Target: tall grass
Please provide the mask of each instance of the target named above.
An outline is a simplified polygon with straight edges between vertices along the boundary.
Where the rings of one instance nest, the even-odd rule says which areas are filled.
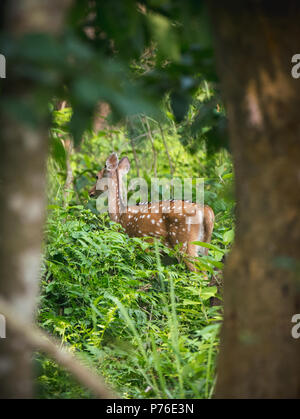
[[[208,281],[204,276],[187,271],[184,265],[176,262],[172,265],[164,266],[161,262],[161,251],[173,257],[175,253],[158,242],[153,246],[137,238],[128,238],[117,224],[110,222],[105,215],[99,218],[89,211],[77,207],[65,208],[51,206],[47,230],[48,239],[42,284],[39,320],[42,327],[60,337],[62,343],[68,343],[72,349],[84,354],[98,371],[102,373],[120,394],[127,397],[190,398],[211,396],[215,373],[214,366],[218,340],[216,335],[221,319],[218,308],[210,306],[209,297],[216,295],[217,289],[208,285]],[[61,393],[75,398],[83,392],[75,386],[68,384],[67,377],[49,360],[39,357],[41,394],[51,398],[52,386],[63,387]],[[145,246],[151,251],[145,254]]]
[[[103,375],[123,398],[209,398],[213,394],[216,376],[215,366],[219,340],[218,333],[222,318],[221,307],[211,305],[211,301],[218,293],[217,286],[210,285],[210,281],[221,275],[222,257],[230,248],[234,235],[233,223],[232,166],[228,153],[223,150],[208,157],[204,144],[191,156],[182,146],[175,122],[171,119],[163,128],[163,140],[159,126],[155,121],[149,120],[153,143],[148,142],[142,126],[136,125],[134,131],[137,162],[140,166],[140,173],[148,182],[152,168],[152,150],[156,149],[158,176],[170,176],[170,160],[175,177],[205,177],[205,203],[212,206],[216,215],[212,244],[208,246],[210,255],[199,258],[198,265],[207,275],[189,272],[184,264],[178,261],[178,252],[167,248],[158,240],[152,245],[139,238],[129,238],[119,225],[109,220],[106,214],[96,215],[94,204],[87,199],[87,189],[93,182],[94,173],[103,165],[108,154],[113,150],[133,158],[131,146],[125,127],[108,128],[95,135],[87,135],[80,148],[70,157],[74,176],[74,188],[67,203],[64,199],[63,190],[65,171],[62,159],[50,159],[48,189],[49,203],[46,229],[39,313],[39,323],[44,329],[57,336],[96,370]],[[38,384],[40,397],[57,397],[61,398],[92,397],[89,393],[78,385],[60,368],[52,361],[38,354],[36,358]],[[59,134],[68,137],[68,131],[63,131],[69,114],[57,112]],[[132,158],[131,176],[136,176],[136,168]]]

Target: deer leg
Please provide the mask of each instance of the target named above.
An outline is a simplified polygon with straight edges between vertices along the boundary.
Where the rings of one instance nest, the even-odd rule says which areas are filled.
[[[204,225],[204,239],[203,241],[210,244],[214,226],[214,214],[211,208],[206,206],[205,208]],[[208,249],[206,249],[206,253],[204,254],[208,254]]]
[[[213,223],[211,223],[211,220],[206,220],[206,217],[204,217],[203,224],[201,223],[192,225],[187,245],[186,254],[189,259],[185,262],[187,266],[190,270],[196,272],[200,272],[195,266],[196,258],[200,255],[198,254],[206,255],[209,253],[207,248],[191,243],[197,241],[209,243],[211,238],[213,227]],[[203,272],[205,276],[206,275],[204,270]],[[193,264],[193,258],[195,262]]]
[[[154,239],[152,238],[145,238],[144,241],[150,244],[153,244],[154,243]],[[151,251],[150,248],[146,248],[145,251],[146,253],[147,251],[147,253]]]
[[[198,255],[198,246],[194,245],[195,244],[188,243],[186,251],[184,258],[184,261],[186,265],[190,271],[195,272],[199,271],[192,260],[196,258]]]

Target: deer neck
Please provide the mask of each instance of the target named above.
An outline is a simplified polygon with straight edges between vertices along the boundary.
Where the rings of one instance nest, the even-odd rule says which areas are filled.
[[[111,179],[108,197],[109,215],[112,220],[116,222],[120,222],[120,218],[121,214],[125,212],[125,206],[124,204],[122,190],[123,184],[118,172],[116,172],[116,173]]]

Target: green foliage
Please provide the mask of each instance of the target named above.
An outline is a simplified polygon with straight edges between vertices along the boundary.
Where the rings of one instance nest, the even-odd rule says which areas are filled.
[[[211,299],[219,297],[215,279],[221,276],[223,257],[229,250],[234,237],[233,216],[234,205],[232,164],[228,153],[224,149],[227,143],[226,118],[217,88],[212,48],[205,10],[201,1],[148,0],[137,3],[132,0],[103,2],[86,0],[75,0],[64,29],[59,38],[45,33],[28,33],[17,39],[4,32],[0,36],[0,48],[10,66],[10,82],[14,89],[3,90],[0,100],[0,107],[9,117],[33,127],[49,127],[51,118],[51,157],[48,164],[48,209],[39,312],[39,325],[59,338],[96,370],[124,397],[212,397],[215,380],[215,362],[218,346],[218,332],[221,320],[221,308],[211,305]],[[205,181],[205,202],[215,210],[216,220],[212,243],[208,246],[209,254],[196,262],[208,275],[188,272],[180,257],[178,249],[170,250],[157,241],[154,246],[138,238],[128,238],[117,224],[112,223],[106,215],[98,215],[93,201],[88,199],[88,190],[94,181],[94,176],[112,150],[128,156],[131,162],[130,180],[138,175],[145,178],[149,186],[151,174],[169,178],[203,177]],[[39,354],[36,358],[40,397],[92,397],[52,361]],[[92,117],[99,102],[109,103],[111,109],[110,118],[99,132],[92,132]],[[75,179],[67,199],[64,185],[70,168]],[[63,143],[73,136],[76,152],[66,151]],[[67,101],[67,107],[60,111],[54,110],[54,102]]]
[[[47,227],[48,240],[42,285],[39,320],[41,326],[60,338],[62,342],[67,343],[76,351],[89,355],[89,361],[124,397],[162,397],[166,398],[187,397],[209,397],[214,385],[214,362],[218,341],[216,334],[221,320],[218,308],[210,306],[209,299],[217,294],[217,287],[211,287],[202,275],[187,272],[183,263],[165,266],[160,263],[159,251],[173,257],[176,253],[158,243],[156,248],[138,238],[128,238],[117,224],[110,222],[105,215],[98,217],[78,205],[63,209],[58,206],[51,206]],[[54,397],[66,376],[57,371],[52,362],[40,357],[43,372],[39,380],[44,397]],[[74,392],[69,391],[65,396],[74,398],[83,394],[74,384]],[[53,380],[57,380],[57,387],[52,394]],[[204,264],[213,266],[211,257]],[[153,250],[146,253],[146,247]],[[65,390],[59,396],[64,397]]]
[[[142,112],[155,117],[162,117],[159,106],[166,93],[170,93],[171,108],[177,121],[183,120],[195,93],[202,80],[216,81],[210,34],[203,2],[191,0],[186,2],[174,1],[145,1],[138,4],[132,0],[121,1],[113,0],[106,2],[83,0],[76,0],[72,5],[67,24],[59,38],[46,33],[28,33],[17,39],[7,33],[0,34],[0,49],[10,64],[10,83],[30,89],[30,97],[25,94],[23,99],[17,94],[3,92],[0,101],[1,109],[15,119],[34,127],[49,122],[49,114],[46,104],[55,97],[67,100],[73,110],[69,127],[76,145],[81,141],[84,131],[90,127],[92,116],[98,101],[104,101],[110,104],[115,122],[126,116]],[[150,56],[145,66],[145,56],[150,52]]]
[[[48,207],[38,324],[66,344],[96,370],[124,397],[203,398],[212,396],[215,380],[215,364],[221,315],[220,307],[211,305],[211,299],[219,297],[215,279],[221,276],[224,255],[228,252],[234,238],[233,213],[234,206],[232,165],[229,154],[224,149],[227,144],[226,116],[218,93],[208,21],[202,0],[124,1],[75,0],[72,5],[65,27],[59,37],[44,33],[29,33],[17,38],[5,32],[0,34],[0,49],[9,64],[10,89],[1,90],[0,108],[6,115],[35,129],[51,126],[51,157],[48,163]],[[95,175],[112,151],[129,156],[131,163],[130,180],[138,175],[145,178],[150,187],[151,176],[205,179],[205,202],[215,210],[216,218],[212,244],[198,243],[209,249],[209,254],[198,259],[197,266],[208,274],[188,272],[180,257],[178,249],[168,250],[160,242],[150,245],[141,239],[127,237],[119,225],[110,221],[107,215],[98,215],[93,201],[88,199],[88,189],[93,184]],[[52,361],[38,353],[36,357],[39,396],[47,398],[93,397]],[[92,118],[99,101],[110,104],[110,118],[97,133],[92,131]],[[67,199],[64,185],[70,168],[75,179]],[[74,138],[75,152],[66,149],[63,142]],[[53,108],[63,99],[68,106],[59,112]]]
[[[97,133],[86,132],[80,148],[70,156],[74,177],[74,190],[68,205],[64,201],[61,184],[66,175],[54,155],[49,162],[49,204],[39,318],[40,325],[66,343],[105,378],[122,397],[203,398],[212,396],[215,380],[215,362],[219,344],[218,332],[222,318],[220,307],[211,305],[211,299],[220,295],[217,287],[210,282],[221,276],[223,257],[229,250],[234,237],[232,183],[232,163],[226,150],[209,155],[203,142],[192,156],[183,146],[178,132],[180,127],[166,111],[166,118],[163,124],[147,116],[153,142],[151,143],[144,115],[134,116],[127,125],[107,126]],[[172,162],[175,177],[205,177],[205,203],[212,206],[216,215],[212,244],[198,243],[209,248],[209,254],[198,259],[198,268],[206,270],[207,275],[188,272],[177,250],[170,250],[158,242],[152,245],[139,238],[129,238],[119,225],[110,221],[107,214],[97,215],[92,200],[88,200],[87,191],[94,181],[94,175],[104,164],[109,153],[115,149],[121,156],[128,155],[132,164],[129,181],[138,174],[133,156],[132,139],[138,160],[140,175],[149,180],[153,170],[153,144],[156,152],[159,177],[170,176],[170,166],[167,156],[167,148]],[[45,357],[38,355],[39,375],[39,397],[93,397],[75,383],[66,373]],[[66,122],[70,116],[70,111],[55,111],[55,123],[52,134],[66,139],[68,134]]]

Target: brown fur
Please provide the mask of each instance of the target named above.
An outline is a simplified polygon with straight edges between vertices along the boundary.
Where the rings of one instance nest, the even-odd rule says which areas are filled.
[[[174,247],[181,243],[181,252],[186,255],[185,262],[190,270],[195,271],[195,267],[191,260],[198,256],[198,251],[206,255],[209,250],[191,243],[194,241],[210,242],[214,223],[214,211],[207,205],[201,206],[198,204],[179,200],[163,201],[147,203],[125,207],[123,207],[120,189],[123,175],[128,172],[130,166],[128,158],[125,157],[119,161],[114,152],[108,159],[105,168],[98,172],[97,177],[97,182],[88,194],[92,197],[97,197],[104,191],[96,187],[103,178],[109,178],[115,186],[115,192],[109,191],[109,206],[115,211],[109,211],[110,217],[115,221],[120,223],[130,237],[144,237],[149,236],[162,238],[167,246]],[[198,222],[194,224],[189,224],[189,219],[194,216],[198,217]]]

